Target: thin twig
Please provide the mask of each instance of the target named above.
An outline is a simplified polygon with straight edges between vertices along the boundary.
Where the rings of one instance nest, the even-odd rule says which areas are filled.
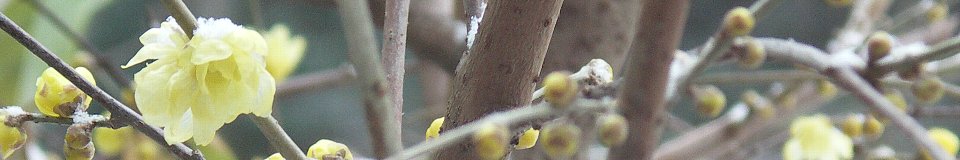
[[[5,14],[0,13],[0,28],[1,28],[48,65],[56,70],[68,80],[84,92],[104,106],[107,110],[116,115],[115,118],[127,124],[132,126],[163,146],[182,159],[204,159],[201,154],[180,143],[174,144],[167,144],[160,129],[147,125],[143,120],[141,116],[109,95],[101,89],[93,85],[77,74],[76,71],[57,56],[53,54],[25,31],[8,18]]]
[[[864,80],[857,74],[851,66],[835,63],[826,57],[826,53],[818,49],[808,45],[786,40],[769,38],[762,38],[758,39],[764,46],[769,56],[780,58],[794,62],[803,64],[816,70],[831,78],[842,87],[848,90],[863,101],[874,111],[882,116],[890,119],[896,127],[903,131],[917,145],[921,148],[931,152],[935,159],[953,159],[935,142],[926,134],[926,129],[914,119],[902,112],[881,94],[875,90]]]
[[[911,56],[906,57],[897,61],[881,61],[877,68],[880,73],[887,73],[893,71],[904,69],[925,62],[939,60],[953,56],[960,53],[960,37],[954,38],[938,43],[925,52],[917,55]]]
[[[939,107],[926,107],[921,110],[918,110],[921,112],[916,112],[911,115],[920,118],[928,118],[926,117],[935,118],[960,118],[960,106],[941,106]]]
[[[286,80],[277,86],[276,99],[280,99],[296,95],[297,94],[310,91],[314,91],[344,84],[348,84],[352,80],[356,79],[356,72],[353,66],[348,64],[345,64],[335,69],[309,74],[295,76]]]
[[[386,159],[389,160],[403,160],[414,159],[421,155],[456,143],[463,139],[468,137],[481,128],[484,124],[496,124],[510,126],[524,122],[545,118],[562,113],[566,111],[591,112],[599,112],[608,110],[613,105],[611,100],[579,99],[572,104],[568,110],[556,110],[547,103],[539,103],[534,105],[519,107],[507,111],[492,113],[482,118],[463,125],[456,128],[444,131],[438,137],[422,142]]]
[[[403,98],[403,89],[405,66],[405,60],[406,40],[410,0],[386,0],[384,25],[383,34],[382,62],[386,73],[387,87],[387,94],[391,96],[391,100],[396,112],[394,116],[398,124],[402,124]]]
[[[762,71],[741,72],[723,73],[717,73],[705,75],[693,81],[694,83],[703,84],[718,84],[723,83],[744,84],[765,83],[782,81],[805,80],[821,79],[826,77],[813,72],[800,70],[766,70]]]
[[[372,138],[374,150],[374,154],[376,158],[385,158],[398,152],[402,149],[399,124],[393,118],[397,112],[391,101],[392,95],[387,94],[386,82],[382,64],[377,56],[377,49],[373,25],[368,7],[367,1],[347,0],[338,0],[338,9],[344,25],[348,47],[349,59],[355,66],[359,77],[361,90],[364,96],[364,106],[368,123],[368,127]]]
[[[57,124],[67,126],[74,124],[74,120],[71,118],[55,117],[51,117],[36,113],[30,113],[26,114],[22,114],[14,116],[7,117],[7,120],[5,121],[6,125],[12,127],[16,127],[20,125],[24,122],[28,121],[36,123],[44,123]],[[115,129],[121,128],[127,126],[127,124],[122,122],[123,121],[108,119],[101,120],[92,122],[95,127],[103,127]]]
[[[686,21],[689,4],[689,0],[652,0],[643,2],[635,39],[626,62],[624,76],[624,85],[620,88],[619,105],[629,124],[629,134],[625,143],[618,147],[611,148],[608,159],[649,159],[659,143],[662,128],[661,124],[665,108],[667,88],[670,66],[682,34],[682,30]]]
[[[784,2],[784,0],[758,0],[750,6],[749,10],[751,11],[754,18],[758,21],[765,17],[767,15],[769,15],[770,11],[778,6]]]
[[[41,14],[49,18],[54,25],[56,27],[62,32],[68,36],[69,38],[93,55],[96,65],[107,73],[111,79],[119,85],[123,89],[130,89],[130,79],[125,77],[120,69],[119,65],[112,63],[106,55],[106,54],[93,45],[90,41],[83,37],[77,32],[71,30],[67,24],[58,16],[42,4],[36,0],[29,0],[28,2],[32,4]]]
[[[188,37],[192,38],[193,32],[197,28],[197,24],[196,17],[190,11],[187,7],[182,0],[162,0],[164,6],[171,14],[177,21],[180,26],[187,35]]]
[[[268,141],[275,150],[281,154],[284,158],[301,160],[305,160],[309,159],[296,145],[295,143],[282,128],[279,124],[277,120],[272,116],[263,117],[251,115],[249,116],[261,131],[268,140]]]

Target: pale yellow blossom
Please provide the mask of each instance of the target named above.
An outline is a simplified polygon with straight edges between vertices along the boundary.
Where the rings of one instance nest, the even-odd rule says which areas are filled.
[[[282,82],[285,79],[295,70],[302,58],[306,47],[306,42],[304,38],[300,36],[295,36],[291,37],[290,32],[287,26],[281,24],[277,24],[272,27],[270,31],[265,33],[264,36],[268,46],[268,52],[265,57],[267,70],[278,82]]]
[[[830,160],[852,159],[853,155],[853,149],[852,140],[839,130],[833,127],[828,117],[820,115],[805,117],[800,117],[794,120],[790,127],[791,138],[784,144],[783,153],[784,160],[803,160],[807,159]]]
[[[343,144],[333,141],[326,139],[322,139],[317,142],[310,147],[307,153],[307,157],[318,159],[322,159],[326,156],[331,156],[340,157],[346,160],[352,160],[353,158],[352,154],[347,146]]]
[[[34,98],[37,108],[45,115],[53,117],[71,117],[78,109],[82,110],[86,110],[91,102],[92,98],[87,95],[53,68],[47,68],[37,79],[36,85],[37,87]],[[95,85],[97,85],[90,71],[83,67],[79,67],[75,69],[78,74],[86,80]]]
[[[275,90],[275,82],[265,68],[263,56],[267,51],[267,45],[262,36],[255,31],[236,25],[228,19],[211,19],[199,18],[197,27],[192,38],[188,37],[171,17],[158,28],[151,28],[139,38],[144,47],[123,67],[128,67],[148,60],[155,59],[135,75],[135,101],[142,113],[146,123],[164,128],[164,135],[168,143],[177,143],[186,141],[191,138],[199,145],[209,144],[214,138],[215,132],[226,123],[232,122],[239,114],[252,113],[258,116],[269,116],[272,111],[272,106]]]

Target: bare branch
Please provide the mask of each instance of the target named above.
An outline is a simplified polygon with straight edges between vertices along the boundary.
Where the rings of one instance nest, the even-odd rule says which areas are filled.
[[[346,64],[334,69],[326,71],[323,71],[316,73],[295,76],[286,80],[277,86],[276,97],[278,99],[289,97],[300,93],[319,90],[322,89],[349,83],[352,80],[356,79],[356,71],[352,65]]]
[[[395,118],[398,124],[402,124],[403,98],[403,87],[405,67],[404,60],[405,60],[406,40],[410,0],[386,0],[385,15],[383,30],[384,38],[382,52],[382,60],[386,74],[387,86],[387,94],[392,96],[390,100],[396,109]],[[399,128],[397,135],[401,134]]]
[[[279,124],[277,120],[272,116],[263,117],[252,115],[249,116],[261,131],[268,140],[272,147],[273,146],[276,151],[280,153],[283,157],[293,159],[306,160],[308,159],[288,135],[282,128]]]
[[[71,118],[51,117],[36,113],[29,113],[27,114],[22,114],[14,116],[7,117],[5,123],[7,126],[14,127],[20,126],[23,122],[30,121],[36,123],[46,123],[57,124],[67,126],[74,124],[74,120]],[[92,122],[94,127],[103,127],[115,129],[122,128],[128,125],[118,120],[104,119],[103,120],[97,121]]]

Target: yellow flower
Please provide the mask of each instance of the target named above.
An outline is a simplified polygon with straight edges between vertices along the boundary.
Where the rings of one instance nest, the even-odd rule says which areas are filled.
[[[268,46],[268,51],[265,58],[267,71],[279,82],[281,82],[295,70],[299,63],[303,55],[306,48],[306,42],[304,38],[300,36],[291,37],[290,32],[287,26],[280,24],[272,26],[271,30],[264,35],[266,41]]]
[[[47,68],[37,80],[36,84],[37,88],[35,95],[35,103],[39,110],[45,115],[53,117],[71,117],[77,109],[86,110],[91,102],[92,99],[63,76],[52,68]],[[91,83],[96,85],[95,81],[90,71],[83,67],[79,67],[75,69],[78,74]]]
[[[429,140],[430,139],[435,138],[440,135],[439,134],[440,129],[445,119],[445,117],[441,117],[432,121],[432,122],[429,127],[426,131],[425,136],[425,140]]]
[[[239,114],[252,113],[258,116],[270,116],[275,89],[275,81],[266,70],[262,55],[267,52],[267,44],[258,32],[233,24],[229,19],[211,19],[199,18],[197,28],[194,32],[194,37],[190,40],[171,17],[158,28],[152,28],[142,35],[139,40],[145,45],[124,67],[129,67],[153,58],[157,60],[149,64],[135,75],[135,101],[142,113],[146,123],[164,128],[164,135],[168,143],[176,143],[183,142],[191,138],[199,145],[209,144],[214,138],[215,132],[226,123],[232,122]]]
[[[7,111],[0,111],[0,159],[6,159],[10,157],[16,150],[23,146],[24,142],[26,141],[27,135],[23,133],[23,131],[18,128],[8,126],[4,124],[9,114]],[[11,110],[13,109],[19,112],[24,112],[18,107],[16,108],[5,108],[2,110]]]
[[[515,148],[519,150],[531,148],[535,145],[537,141],[539,136],[540,130],[529,128],[528,130],[524,131],[521,135]]]
[[[949,154],[950,157],[954,157],[960,149],[960,140],[954,133],[949,130],[941,128],[933,128],[928,131],[928,135]],[[932,159],[926,151],[921,151],[923,158],[928,160]]]
[[[783,151],[784,160],[818,159],[823,160],[851,159],[853,156],[853,149],[852,140],[837,129],[833,127],[828,117],[821,115],[797,118],[792,123],[790,127],[791,137],[784,146]]]
[[[263,160],[287,160],[278,153],[275,153],[265,159]]]
[[[353,158],[352,154],[347,146],[343,144],[333,141],[326,139],[322,139],[317,142],[310,147],[307,153],[307,157],[318,159],[325,159],[322,157],[329,156],[334,156],[343,158],[345,160],[352,160]]]

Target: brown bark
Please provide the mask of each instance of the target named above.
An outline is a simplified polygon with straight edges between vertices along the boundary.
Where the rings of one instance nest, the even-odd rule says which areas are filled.
[[[465,56],[460,64],[453,82],[453,94],[448,98],[450,99],[445,122],[441,130],[448,130],[475,120],[487,114],[497,111],[501,111],[529,104],[543,61],[563,0],[514,1],[510,0],[490,0],[479,29],[475,45]],[[438,152],[437,159],[476,159],[471,142],[461,142]]]
[[[665,94],[670,66],[679,42],[686,19],[687,10],[689,6],[689,0],[651,0],[643,2],[636,34],[626,65],[624,75],[625,79],[624,84],[620,90],[619,106],[629,123],[629,133],[626,143],[621,146],[612,148],[607,159],[650,159],[659,142],[662,128],[661,123],[665,107]]]

